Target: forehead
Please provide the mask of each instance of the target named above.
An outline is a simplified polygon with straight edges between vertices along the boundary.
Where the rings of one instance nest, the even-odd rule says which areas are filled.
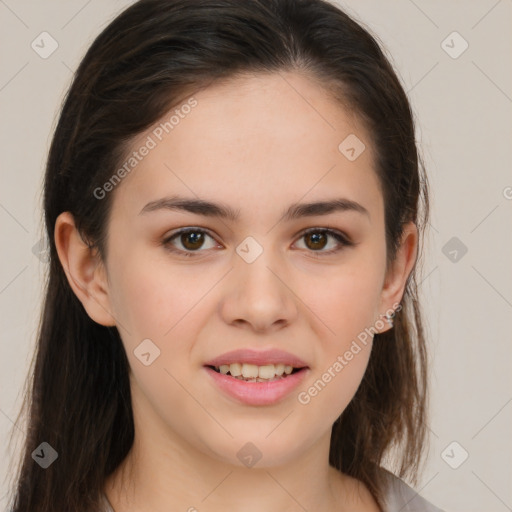
[[[368,134],[355,116],[345,110],[318,84],[299,74],[279,72],[271,74],[245,76],[215,84],[192,95],[175,106],[151,127],[133,140],[127,158],[144,146],[151,147],[126,176],[116,192],[119,197],[115,202],[129,200],[136,208],[167,194],[177,194],[218,200],[230,204],[243,214],[245,209],[258,210],[258,206],[296,202],[302,197],[311,200],[328,195],[347,195],[360,202],[375,203],[380,191],[374,169],[372,145]],[[345,141],[357,151],[355,159],[347,157]]]

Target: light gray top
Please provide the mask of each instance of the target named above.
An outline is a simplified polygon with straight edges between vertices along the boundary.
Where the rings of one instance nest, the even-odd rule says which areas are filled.
[[[444,512],[422,497],[400,478],[383,468],[384,473],[387,474],[389,484],[385,498],[385,507],[383,512]],[[107,497],[103,494],[104,502],[104,509],[100,512],[115,512],[108,501]]]
[[[385,495],[385,508],[383,512],[445,512],[422,497],[404,481],[386,469],[382,468],[384,472],[388,477],[389,486]]]

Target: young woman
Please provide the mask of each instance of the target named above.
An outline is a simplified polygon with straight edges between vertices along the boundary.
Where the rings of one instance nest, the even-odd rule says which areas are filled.
[[[427,442],[427,353],[416,289],[416,270],[428,208],[426,181],[417,151],[411,108],[398,78],[373,37],[337,7],[321,0],[141,0],[120,14],[96,39],[80,64],[63,106],[48,157],[43,205],[50,251],[49,278],[27,406],[29,429],[10,508],[16,512],[288,511],[312,510],[349,512],[439,511],[402,480],[417,481]]]

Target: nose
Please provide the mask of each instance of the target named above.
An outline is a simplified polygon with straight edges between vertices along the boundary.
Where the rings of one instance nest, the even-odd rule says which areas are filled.
[[[234,268],[229,277],[230,281],[221,306],[221,314],[224,320],[228,324],[251,330],[257,333],[266,333],[276,331],[290,325],[298,316],[297,298],[293,292],[293,287],[290,277],[283,267],[278,265],[276,258],[271,258],[270,251],[265,250],[253,263],[248,263],[239,257],[235,262]]]

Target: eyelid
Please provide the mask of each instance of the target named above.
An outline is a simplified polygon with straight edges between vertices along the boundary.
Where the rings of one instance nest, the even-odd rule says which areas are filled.
[[[314,227],[308,228],[300,232],[298,236],[301,237],[312,232],[324,232],[332,236],[337,236],[343,239],[343,242],[349,245],[355,244],[348,235],[344,232],[334,228],[328,226],[322,227],[316,226],[318,227]]]

